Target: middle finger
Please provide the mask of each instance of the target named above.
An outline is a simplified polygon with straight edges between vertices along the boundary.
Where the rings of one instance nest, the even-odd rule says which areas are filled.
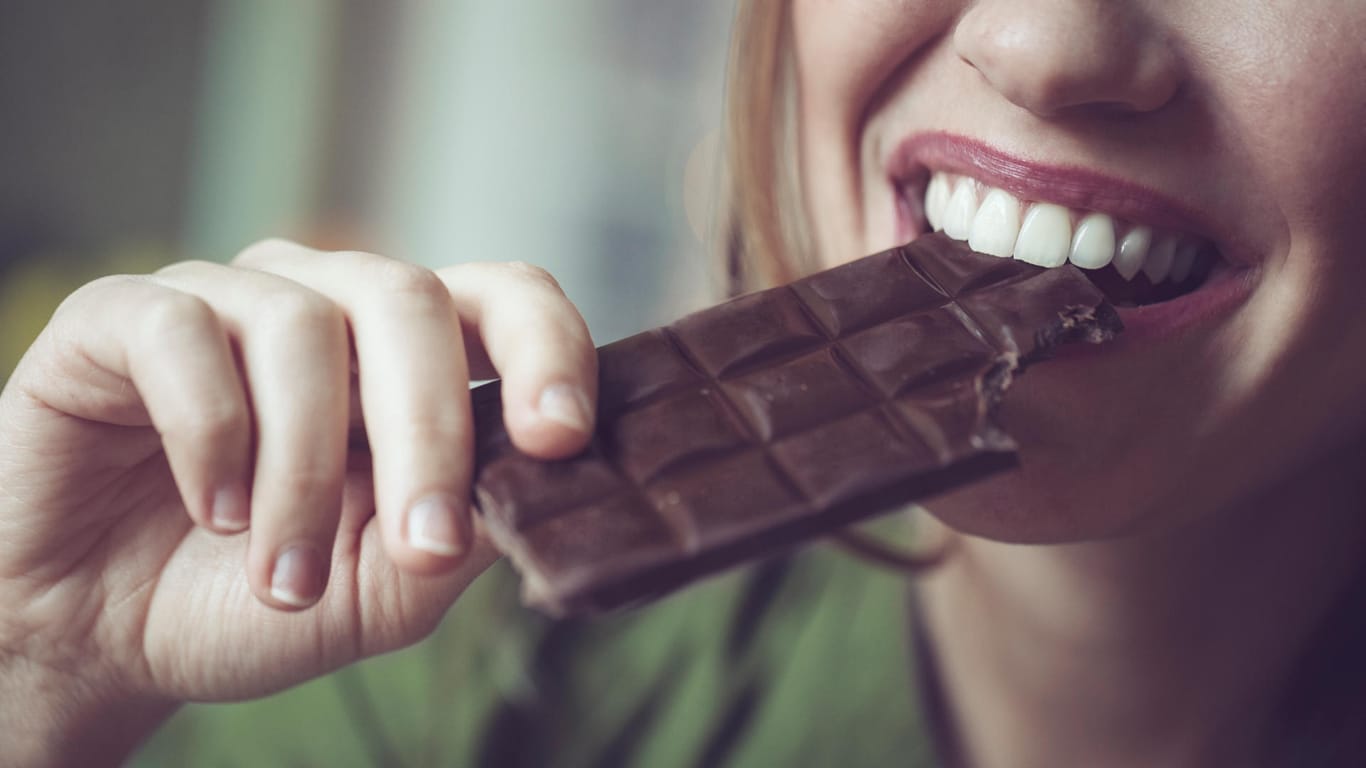
[[[431,572],[448,568],[465,552],[471,537],[467,503],[473,440],[468,390],[468,370],[458,316],[445,286],[432,272],[408,263],[360,252],[322,252],[275,240],[248,250],[238,259],[241,265],[281,275],[327,295],[341,306],[350,323],[356,351],[361,408],[372,455],[377,513],[387,551],[399,566],[412,571]]]

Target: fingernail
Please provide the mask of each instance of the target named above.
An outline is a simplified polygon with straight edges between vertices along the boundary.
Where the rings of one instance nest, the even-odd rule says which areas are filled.
[[[215,529],[225,532],[240,532],[249,526],[249,508],[246,491],[237,484],[218,489],[212,501],[211,522]]]
[[[578,387],[563,383],[547,386],[541,393],[537,408],[541,416],[577,431],[590,432],[592,428],[591,415],[592,408],[585,393]]]
[[[463,553],[463,545],[457,524],[455,507],[445,497],[437,495],[425,498],[413,505],[408,511],[406,536],[409,544],[415,548],[429,553],[447,557],[454,557]]]
[[[290,546],[278,556],[272,576],[270,593],[275,600],[293,607],[303,608],[313,605],[321,595],[325,584],[324,562],[317,548],[308,544]]]

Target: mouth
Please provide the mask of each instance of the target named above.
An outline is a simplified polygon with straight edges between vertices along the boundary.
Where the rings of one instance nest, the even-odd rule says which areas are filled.
[[[920,232],[941,231],[952,238],[966,241],[973,250],[1003,258],[1015,258],[1047,269],[1070,263],[1082,269],[1117,307],[1135,307],[1165,302],[1198,290],[1222,260],[1212,241],[1189,233],[1166,231],[1099,212],[1020,198],[965,175],[935,172],[929,178],[923,192],[903,186],[898,196],[901,212]]]
[[[914,139],[899,150],[890,167],[897,208],[897,240],[904,242],[929,231],[941,231],[982,253],[1025,261],[1049,269],[1072,263],[1103,291],[1112,304],[1124,310],[1150,308],[1139,314],[1154,315],[1157,305],[1191,303],[1176,300],[1222,285],[1220,305],[1225,306],[1247,291],[1249,264],[1235,263],[1215,239],[1200,233],[1191,225],[1195,220],[1176,205],[1126,183],[1078,170],[1030,166],[970,140],[939,135]]]

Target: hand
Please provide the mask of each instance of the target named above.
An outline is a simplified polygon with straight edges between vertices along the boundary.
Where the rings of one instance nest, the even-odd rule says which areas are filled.
[[[284,241],[267,241],[245,250],[231,265],[179,263],[150,276],[105,278],[83,287],[65,301],[0,393],[0,674],[33,681],[72,700],[55,702],[52,720],[15,698],[22,692],[0,677],[0,732],[20,710],[35,740],[70,738],[104,718],[148,711],[149,728],[177,701],[238,699],[263,695],[426,636],[465,587],[497,557],[471,524],[468,505],[473,439],[467,383],[502,375],[507,429],[522,451],[549,459],[574,454],[588,442],[596,396],[596,358],[583,320],[548,274],[524,265],[471,264],[431,271],[369,254],[316,252]],[[347,451],[362,425],[370,452]]]

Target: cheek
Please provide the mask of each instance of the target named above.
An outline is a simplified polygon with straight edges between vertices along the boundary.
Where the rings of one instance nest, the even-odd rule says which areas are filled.
[[[798,155],[803,201],[822,264],[836,264],[865,254],[871,249],[864,235],[864,190],[870,182],[861,163],[863,122],[882,85],[922,46],[944,33],[958,3],[896,0],[793,0],[792,27],[797,95]]]
[[[1366,4],[1356,0],[1329,0],[1311,5],[1281,0],[1248,6],[1212,7],[1209,12],[1225,14],[1225,23],[1201,25],[1211,33],[1193,42],[1212,111],[1221,128],[1220,143],[1240,150],[1252,174],[1239,184],[1259,187],[1256,194],[1274,206],[1286,222],[1289,239],[1300,239],[1317,230],[1360,229],[1361,196],[1366,190],[1366,30]]]
[[[961,2],[910,2],[906,0],[794,0],[792,7],[792,25],[796,55],[804,91],[827,96],[844,118],[855,118],[864,110],[879,88],[904,61],[931,39],[945,33]]]
[[[1256,301],[1241,318],[1239,354],[1223,368],[1243,413],[1238,429],[1251,442],[1274,434],[1282,459],[1321,455],[1365,433],[1366,362],[1358,351],[1366,348],[1366,204],[1366,43],[1366,3],[1331,1],[1313,5],[1268,3],[1283,10],[1272,29],[1224,25],[1223,53],[1216,59],[1226,77],[1211,78],[1227,144],[1242,148],[1251,172],[1239,184],[1282,224],[1284,241],[1265,245],[1268,258]],[[1258,34],[1258,40],[1237,45],[1239,34]]]

